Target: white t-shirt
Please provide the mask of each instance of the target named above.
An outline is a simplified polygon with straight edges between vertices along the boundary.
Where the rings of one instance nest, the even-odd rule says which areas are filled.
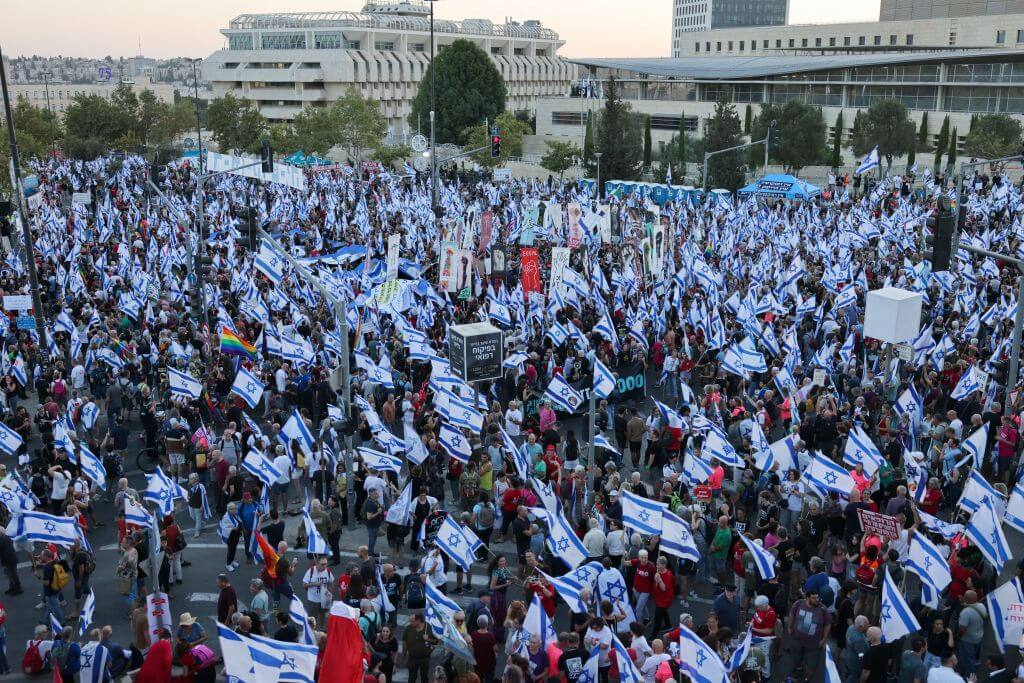
[[[275,382],[278,393],[283,394],[285,391],[287,386],[288,374],[283,368],[279,368],[275,373]]]
[[[781,488],[782,495],[786,497],[787,501],[787,509],[791,511],[798,511],[802,510],[803,500],[800,494],[800,486],[799,482],[787,481],[782,482]]]
[[[613,634],[611,629],[606,625],[600,631],[596,631],[592,628],[588,628],[584,640],[586,651],[592,650],[596,646],[605,645],[609,646],[600,650],[598,664],[601,669],[610,666],[609,655],[611,651],[611,646]]]
[[[72,369],[70,377],[72,382],[72,387],[76,389],[83,389],[86,384],[86,372],[84,366],[79,364]]]
[[[292,461],[286,454],[281,454],[283,455],[276,456],[273,461],[274,467],[281,472],[281,476],[276,481],[277,484],[282,485],[287,485],[290,481],[290,473]]]
[[[940,666],[932,669],[928,672],[927,683],[965,683],[965,679],[954,670],[944,666]]]
[[[447,574],[444,568],[444,563],[437,550],[429,554],[424,564],[424,570],[428,577],[428,579],[433,586],[438,587],[444,586],[447,582]]]
[[[311,566],[305,573],[303,577],[303,583],[307,588],[307,600],[312,603],[318,605],[322,605],[324,595],[325,587],[334,583],[334,577],[329,568],[325,569],[321,571],[317,566]]]
[[[657,670],[661,663],[668,661],[671,657],[666,653],[652,654],[643,661],[640,671],[644,678],[645,683],[655,683]]]
[[[52,474],[52,480],[51,499],[58,500],[62,500],[66,498],[70,480],[62,471],[58,470]]]
[[[510,409],[505,412],[505,429],[509,436],[515,437],[521,435],[521,425],[523,417],[522,411],[518,409]]]

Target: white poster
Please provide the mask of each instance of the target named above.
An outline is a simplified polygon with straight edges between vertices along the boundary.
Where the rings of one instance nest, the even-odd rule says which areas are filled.
[[[559,231],[562,226],[562,207],[558,202],[552,201],[546,202],[545,219],[554,231]]]
[[[394,280],[398,278],[399,258],[401,239],[400,234],[393,234],[388,236],[387,247],[387,271],[386,280]]]
[[[597,213],[602,242],[605,244],[611,244],[612,236],[611,207],[607,204],[599,205]]]
[[[551,252],[551,270],[549,288],[549,296],[551,292],[558,291],[556,288],[561,285],[563,279],[564,269],[569,265],[570,249],[566,247],[552,247]]]
[[[147,614],[150,639],[151,643],[155,643],[158,639],[158,633],[162,628],[174,633],[171,611],[167,594],[160,592],[147,594]]]
[[[439,286],[443,291],[451,293],[456,291],[457,277],[457,267],[456,258],[458,251],[458,245],[454,242],[442,242],[439,266]]]

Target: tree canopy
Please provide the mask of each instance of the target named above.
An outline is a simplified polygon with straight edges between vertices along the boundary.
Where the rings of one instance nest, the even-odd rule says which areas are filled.
[[[966,137],[964,149],[966,154],[981,159],[995,159],[1017,154],[1021,148],[1022,127],[1019,121],[1005,114],[986,114],[978,117],[970,131]]]
[[[909,118],[906,107],[900,102],[895,100],[881,100],[873,104],[864,116],[863,123],[854,142],[854,152],[859,155],[866,155],[877,145],[880,158],[884,158],[887,166],[891,166],[894,157],[906,155],[917,142],[915,127]]]
[[[742,124],[734,106],[723,98],[716,102],[714,114],[708,119],[704,140],[707,151],[721,150],[741,144]],[[708,178],[704,179],[705,184],[713,188],[722,188],[734,191],[742,186],[745,181],[744,156],[741,149],[711,157],[708,164]]]
[[[425,135],[429,133],[430,99],[430,80],[432,70],[436,70],[435,87],[436,106],[435,113],[436,142],[463,145],[467,143],[467,131],[488,119],[492,122],[505,111],[506,89],[502,76],[487,53],[469,40],[458,39],[437,53],[431,66],[426,70],[411,108],[409,122],[412,127],[420,126]]]
[[[605,90],[606,99],[598,121],[596,140],[596,151],[602,152],[601,165],[602,169],[601,176],[608,179],[633,180],[638,177],[642,161],[643,141],[643,121],[641,116],[633,112],[629,104],[622,101],[619,95],[617,83],[614,78],[609,78]]]
[[[561,177],[563,173],[574,165],[576,159],[580,158],[582,154],[579,146],[571,142],[549,141],[546,143],[548,148],[547,152],[541,160],[541,166],[553,173],[557,174]]]
[[[229,92],[224,97],[216,99],[210,103],[207,112],[208,125],[214,140],[222,151],[256,151],[268,129],[267,123],[252,101],[238,98]]]
[[[328,107],[307,106],[295,117],[294,126],[296,145],[305,152],[325,155],[335,146],[341,146],[352,160],[359,160],[365,150],[378,147],[387,131],[386,121],[377,102],[365,98],[353,87]]]
[[[502,138],[501,149],[501,157],[495,158],[490,156],[490,135],[482,121],[477,125],[467,128],[463,135],[467,145],[470,149],[484,148],[483,150],[472,155],[473,160],[483,166],[492,167],[504,164],[509,157],[517,157],[522,156],[523,136],[533,132],[528,123],[518,119],[512,112],[503,112],[490,122],[490,126],[498,126]]]
[[[765,104],[751,126],[751,140],[760,140],[766,137],[769,124],[775,122],[771,139],[769,159],[785,166],[787,172],[797,172],[804,167],[826,162],[828,155],[826,144],[826,126],[820,108],[793,100],[781,105]],[[749,155],[752,166],[759,167],[764,163],[764,147],[752,147]]]

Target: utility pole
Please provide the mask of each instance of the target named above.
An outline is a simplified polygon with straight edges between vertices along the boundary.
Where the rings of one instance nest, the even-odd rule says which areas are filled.
[[[431,206],[436,219],[439,209],[438,194],[438,172],[436,148],[436,112],[434,59],[435,55],[434,12],[434,0],[427,0],[430,4],[430,113],[430,143],[431,165]]]
[[[0,86],[2,93],[11,157],[13,187],[12,192],[17,203],[22,229],[22,236],[24,243],[26,265],[29,275],[31,293],[33,304],[36,329],[39,339],[39,358],[42,365],[49,363],[49,350],[40,294],[38,275],[34,258],[34,246],[22,184],[19,156],[7,81],[6,71],[3,65],[3,54],[0,48]]]
[[[201,126],[199,100],[197,70],[196,65],[199,59],[191,59],[194,81],[194,91],[197,135],[197,140],[199,156],[199,170],[201,174],[204,169],[203,148],[201,133]]]

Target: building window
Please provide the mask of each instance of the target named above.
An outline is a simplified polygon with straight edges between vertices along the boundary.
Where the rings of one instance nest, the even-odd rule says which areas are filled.
[[[790,38],[788,41],[788,46],[791,48],[795,47],[795,39]]]
[[[525,54],[525,48],[518,47],[520,48],[514,48],[514,56],[524,56]]]
[[[910,46],[914,45],[914,35],[912,34],[907,34],[906,37],[906,45]]]
[[[881,37],[882,36],[876,35],[873,39],[873,43],[875,46],[879,46],[882,44]]]
[[[535,50],[535,56],[540,57],[547,57],[548,53],[547,49],[539,48]]]
[[[342,38],[340,32],[314,32],[314,49],[340,49],[342,45]]]
[[[705,44],[705,52],[710,52],[711,50],[711,45],[710,41],[706,41]]]
[[[301,49],[306,49],[306,41],[304,33],[268,33],[261,36],[261,45],[262,49],[273,50]]]
[[[729,52],[733,51],[733,41],[728,41],[727,44],[727,48]]]
[[[829,46],[831,47],[835,47],[836,45],[836,38],[834,37],[830,37],[829,40]]]
[[[695,42],[695,52],[698,53],[700,52],[700,45],[699,41],[697,42]]]
[[[1017,36],[1016,40],[1017,44],[1024,43],[1024,30],[1017,29]]]
[[[236,50],[249,50],[253,49],[253,38],[252,34],[241,34],[237,35],[229,35],[229,49]]]
[[[425,43],[411,43],[409,47],[410,51],[415,52],[421,52],[421,53],[426,51],[426,47]]]
[[[346,38],[343,43],[344,48],[348,50],[361,50],[361,41],[355,40],[350,40]]]
[[[863,35],[858,38],[858,46],[865,46],[866,44],[866,39]]]
[[[584,120],[584,115],[579,112],[552,112],[551,119],[551,123],[554,125],[569,125],[578,126],[583,124]]]
[[[717,52],[721,52],[722,48],[722,44],[721,41],[717,41],[716,44],[716,50]]]
[[[769,42],[766,38],[764,41],[763,39],[762,48],[764,49],[768,49],[769,47]]]
[[[757,42],[758,41],[755,40],[751,41],[751,49],[752,51],[756,51],[757,49]]]
[[[807,47],[808,45],[808,40],[807,38],[803,38],[801,41],[801,47]]]
[[[843,45],[846,46],[850,46],[851,44],[851,37],[847,36],[845,36],[843,40]]]
[[[889,40],[889,44],[892,45],[896,45],[898,36],[895,34],[891,34]]]
[[[822,39],[819,37],[815,39],[815,47],[821,47],[822,45]]]
[[[780,39],[776,39],[775,44],[776,49],[778,49],[782,48],[782,40]]]
[[[491,54],[494,55],[501,55],[502,53],[502,48],[500,47],[493,47],[492,45],[491,50]]]
[[[374,49],[378,51],[394,51],[394,41],[375,41],[374,45]]]
[[[996,35],[996,43],[1002,45],[1000,44],[1005,44],[1006,33],[1005,30],[997,30]]]
[[[739,41],[739,51],[743,52],[745,49],[745,41]]]

